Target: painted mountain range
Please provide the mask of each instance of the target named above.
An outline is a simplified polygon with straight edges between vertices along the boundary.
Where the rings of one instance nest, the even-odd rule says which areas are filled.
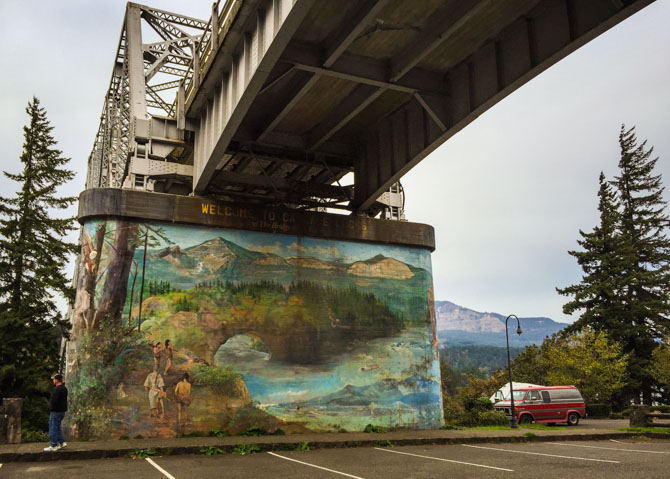
[[[176,245],[147,250],[146,261],[147,281],[169,282],[171,290],[191,290],[199,284],[216,281],[253,284],[268,282],[288,287],[296,282],[310,282],[338,289],[355,288],[363,292],[372,294],[393,311],[407,317],[424,317],[427,306],[426,290],[431,281],[429,271],[380,254],[364,260],[346,263],[339,260],[331,261],[311,256],[286,256],[250,250],[222,237],[216,237],[187,248]],[[138,248],[135,253],[135,261],[140,272],[145,261],[143,249]]]
[[[441,343],[448,345],[464,345],[477,344],[499,346],[505,346],[506,342],[505,331],[505,316],[497,313],[479,312],[457,305],[448,301],[435,301],[438,335]],[[564,328],[566,324],[557,322],[545,317],[531,317],[527,318],[519,318],[523,333],[519,337],[515,332],[517,328],[510,326],[510,345],[518,346],[541,343],[546,336],[550,336]]]
[[[409,280],[426,273],[423,269],[414,267],[396,259],[378,255],[363,261],[358,261],[351,263],[332,262],[308,256],[284,257],[269,253],[265,253],[249,250],[221,237],[217,237],[195,246],[183,249],[177,245],[155,250],[148,250],[147,265],[151,264],[153,273],[157,267],[159,279],[182,282],[187,287],[191,287],[193,283],[215,279],[235,279],[240,282],[248,279],[263,280],[265,275],[270,275],[274,281],[281,280],[281,273],[300,269],[300,274],[320,277],[324,274],[331,274],[356,278],[378,278],[386,280]],[[139,249],[136,253],[136,261],[142,262],[143,250]]]

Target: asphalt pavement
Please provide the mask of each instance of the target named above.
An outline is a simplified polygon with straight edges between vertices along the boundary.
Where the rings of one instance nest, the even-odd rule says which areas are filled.
[[[66,449],[48,453],[43,451],[47,443],[32,443],[12,445],[0,445],[0,463],[61,461],[124,457],[128,457],[137,451],[152,450],[158,455],[169,456],[188,454],[200,454],[205,448],[217,448],[226,453],[232,453],[239,444],[256,445],[262,452],[291,451],[306,445],[312,450],[362,447],[442,445],[447,444],[507,443],[545,441],[571,441],[625,439],[636,434],[617,430],[628,425],[628,420],[586,420],[581,421],[579,426],[547,430],[539,430],[526,428],[499,430],[473,429],[455,430],[400,430],[386,433],[370,434],[360,432],[346,433],[311,434],[276,436],[238,437],[207,437],[153,438],[95,441],[70,441]]]
[[[337,448],[302,451],[267,451],[250,455],[222,454],[212,456],[190,455],[155,456],[143,459],[118,458],[108,459],[5,463],[0,466],[0,477],[26,479],[117,478],[122,477],[163,479],[206,478],[284,478],[289,479],[326,478],[383,479],[462,478],[524,478],[563,479],[570,477],[597,479],[611,479],[637,477],[648,478],[667,478],[670,467],[670,441],[639,436],[591,441],[542,441],[505,443],[487,442],[474,444],[458,443],[442,445],[378,446],[363,448]]]

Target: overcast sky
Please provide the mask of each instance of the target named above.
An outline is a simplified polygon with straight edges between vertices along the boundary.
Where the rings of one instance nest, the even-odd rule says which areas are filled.
[[[579,282],[581,272],[567,250],[575,248],[579,229],[591,230],[598,220],[596,195],[600,170],[610,178],[617,174],[619,125],[637,125],[638,138],[647,139],[659,157],[658,170],[668,183],[670,178],[670,0],[659,0],[599,37],[507,97],[435,151],[402,179],[406,194],[406,214],[409,220],[435,226],[437,248],[432,258],[436,300],[448,300],[472,309],[524,316],[547,316],[566,323],[576,319],[562,314],[561,307],[565,301],[553,288]],[[54,137],[78,174],[66,193],[76,195],[83,189],[88,155],[91,150],[118,43],[125,7],[122,0],[0,0],[0,41],[3,47],[0,81],[0,137],[3,147],[0,169],[18,172],[26,105],[34,94],[39,97],[54,128]],[[205,19],[209,17],[211,0],[155,0],[146,2],[155,7]],[[3,177],[0,181],[0,194],[8,195],[15,186]]]

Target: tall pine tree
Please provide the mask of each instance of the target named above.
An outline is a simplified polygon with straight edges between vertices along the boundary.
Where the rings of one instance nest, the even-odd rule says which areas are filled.
[[[624,329],[630,332],[624,340],[624,349],[632,352],[629,371],[631,378],[630,391],[643,394],[645,403],[650,403],[653,380],[651,373],[652,354],[660,339],[670,331],[670,239],[665,235],[670,222],[665,211],[666,203],[662,196],[664,190],[660,173],[655,176],[654,171],[658,158],[652,158],[653,148],[646,149],[646,140],[639,145],[633,128],[626,130],[622,125],[619,137],[621,156],[619,164],[620,173],[612,183],[617,188],[621,204],[620,232],[625,245],[621,252],[624,271],[624,287],[621,294],[626,306],[627,322]]]
[[[599,179],[600,186],[598,193],[599,201],[600,223],[591,233],[579,232],[582,238],[578,243],[584,251],[569,251],[570,255],[574,256],[584,273],[581,283],[561,289],[557,288],[558,294],[575,297],[563,306],[564,313],[569,314],[582,309],[581,317],[568,328],[570,332],[579,332],[585,327],[608,331],[616,330],[623,320],[623,305],[620,297],[623,266],[620,256],[623,242],[618,231],[620,216],[618,209],[619,204],[611,186],[601,171]]]
[[[621,343],[625,353],[630,353],[624,399],[638,401],[642,397],[645,403],[650,403],[654,381],[651,374],[652,352],[658,345],[657,341],[670,332],[670,242],[665,234],[670,223],[665,212],[666,202],[662,199],[663,189],[661,176],[653,173],[658,158],[651,158],[653,149],[646,149],[646,141],[638,145],[633,128],[627,130],[622,126],[619,138],[621,157],[619,164],[620,175],[608,184],[601,173],[599,195],[600,225],[591,233],[580,232],[583,240],[577,241],[584,251],[572,251],[584,273],[581,283],[557,290],[561,294],[575,297],[563,307],[565,314],[583,311],[571,330],[590,327],[597,331],[607,331],[611,338]]]
[[[64,158],[61,151],[55,148],[57,143],[51,134],[53,129],[36,97],[25,108],[30,120],[24,128],[24,143],[20,160],[24,168],[19,174],[4,173],[6,177],[19,183],[19,190],[14,197],[0,197],[0,382],[5,395],[17,395],[24,398],[24,419],[30,427],[46,426],[46,419],[40,416],[41,410],[49,414],[44,397],[48,397],[49,377],[58,368],[60,337],[68,329],[54,300],[54,294],[61,294],[71,301],[74,293],[63,270],[69,255],[76,252],[76,245],[63,240],[64,236],[74,228],[73,218],[57,218],[52,214],[73,204],[77,197],[60,197],[57,188],[72,179],[75,173],[65,168],[69,158]]]

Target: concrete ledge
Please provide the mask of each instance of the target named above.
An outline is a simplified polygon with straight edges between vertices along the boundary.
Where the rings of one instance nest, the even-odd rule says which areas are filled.
[[[137,439],[110,441],[70,442],[67,449],[48,453],[42,450],[47,444],[28,444],[0,446],[0,463],[13,462],[36,462],[62,460],[80,460],[125,457],[139,450],[154,449],[157,456],[200,454],[201,448],[216,447],[228,453],[232,452],[238,444],[257,444],[263,452],[272,451],[293,450],[306,441],[311,449],[429,445],[470,444],[483,443],[513,443],[623,439],[643,435],[649,437],[667,438],[668,435],[651,433],[647,434],[620,431],[591,429],[580,431],[545,431],[541,430],[477,431],[460,430],[454,431],[441,430],[435,431],[399,431],[381,434],[352,433],[279,436],[239,437],[215,438],[211,437],[201,438]]]
[[[362,216],[331,214],[235,203],[218,202],[208,198],[181,196],[150,192],[104,188],[84,190],[80,195],[78,219],[81,224],[91,219],[119,217],[144,221],[156,221],[218,227],[332,239],[361,241],[419,247],[435,251],[434,227],[424,224],[375,219]]]

